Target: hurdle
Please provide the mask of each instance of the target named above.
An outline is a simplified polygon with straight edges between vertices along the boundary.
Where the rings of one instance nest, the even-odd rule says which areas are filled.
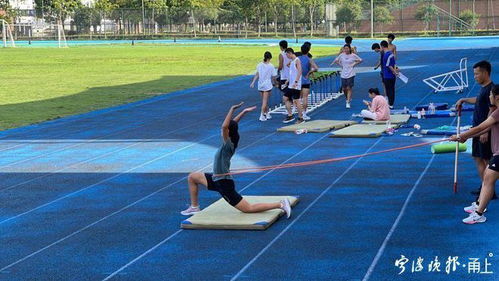
[[[335,71],[328,73],[324,74],[314,79],[311,79],[310,93],[308,97],[308,102],[307,113],[310,113],[322,106],[328,102],[336,99],[343,95],[340,91],[340,71]],[[287,113],[285,105],[282,99],[282,93],[280,89],[274,88],[272,95],[274,97],[270,102],[270,109],[269,113],[274,114],[282,114],[286,115]],[[293,108],[293,112],[297,112],[295,108]]]
[[[430,86],[434,91],[435,93],[439,92],[450,91],[457,91],[458,94],[464,91],[468,86],[467,59],[466,57],[461,59],[459,65],[459,69],[454,71],[449,72],[423,79],[423,82]]]

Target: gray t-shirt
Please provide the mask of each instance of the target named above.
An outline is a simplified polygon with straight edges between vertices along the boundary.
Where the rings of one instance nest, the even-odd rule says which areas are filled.
[[[230,161],[235,152],[234,145],[229,137],[221,146],[217,151],[214,158],[213,171],[213,175],[220,174],[230,173]],[[224,179],[232,179],[232,175],[226,175],[224,176],[213,176],[213,181],[216,181]]]

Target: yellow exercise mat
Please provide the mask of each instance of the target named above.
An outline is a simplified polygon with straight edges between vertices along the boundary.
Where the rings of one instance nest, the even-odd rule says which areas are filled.
[[[249,230],[265,230],[277,220],[285,212],[280,209],[275,209],[258,213],[243,213],[227,203],[224,199],[220,199],[198,213],[181,222],[181,228],[186,229],[226,229]],[[278,202],[287,197],[293,207],[298,203],[298,198],[291,196],[243,196],[245,200],[253,204],[256,203],[267,203]]]
[[[371,124],[357,124],[335,131],[330,134],[330,137],[341,137],[346,138],[350,137],[355,138],[372,138],[379,137],[387,128],[386,124],[381,125]],[[392,127],[396,127],[394,124]]]
[[[406,114],[398,114],[396,115],[390,115],[390,123],[393,124],[404,124],[408,122],[411,116],[412,115]],[[383,121],[367,120],[363,120],[362,123],[371,124],[386,124],[387,121]]]
[[[329,131],[333,129],[340,129],[353,124],[356,124],[357,122],[349,120],[348,121],[342,120],[312,120],[314,121],[303,122],[303,123],[286,126],[278,129],[277,131],[282,132],[294,132],[300,129],[307,129],[307,132],[311,132],[320,133]]]

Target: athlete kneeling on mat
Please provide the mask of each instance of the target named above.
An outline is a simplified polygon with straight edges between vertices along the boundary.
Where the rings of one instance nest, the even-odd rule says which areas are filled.
[[[217,151],[215,155],[213,167],[213,174],[196,172],[188,174],[188,185],[190,196],[191,204],[188,209],[181,212],[182,215],[192,215],[201,211],[198,200],[199,184],[204,185],[209,190],[219,192],[226,201],[240,211],[246,213],[253,213],[262,212],[273,209],[282,209],[289,219],[291,212],[290,203],[288,199],[281,200],[280,202],[251,204],[242,197],[235,189],[235,185],[232,176],[229,174],[230,170],[230,161],[235,152],[239,142],[238,123],[245,114],[256,109],[257,106],[246,108],[234,118],[232,119],[233,114],[236,109],[242,106],[243,102],[231,107],[222,125],[222,145]]]
[[[458,141],[464,143],[467,139],[487,133],[490,129],[491,133],[491,145],[493,156],[490,161],[487,168],[484,173],[482,186],[478,200],[468,207],[464,208],[465,212],[470,213],[469,217],[463,220],[464,223],[469,224],[482,223],[486,221],[486,217],[484,215],[488,204],[494,194],[495,184],[499,176],[499,110],[494,110],[485,121],[458,136],[454,135],[450,138],[453,141]],[[495,106],[499,107],[499,85],[494,85],[490,93],[490,103]]]

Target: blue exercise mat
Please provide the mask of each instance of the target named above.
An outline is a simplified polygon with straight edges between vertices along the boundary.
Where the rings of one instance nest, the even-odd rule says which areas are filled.
[[[448,109],[448,103],[434,103],[435,109],[438,110],[444,110]],[[429,106],[428,103],[427,105],[423,105],[417,106],[415,108],[416,111],[421,111],[423,109],[427,111]]]
[[[425,115],[421,117],[424,118],[429,118],[448,117],[452,117],[456,116],[456,113],[451,111],[452,110],[438,110],[434,112],[436,113],[430,114],[429,112],[425,112]],[[417,118],[418,116],[418,111],[410,111],[411,117]]]
[[[428,135],[443,135],[448,136],[457,134],[457,127],[455,126],[440,126],[440,127],[433,129],[425,130],[421,130],[421,134]],[[461,126],[461,131],[459,132],[463,132],[468,130],[472,127],[470,126]]]

